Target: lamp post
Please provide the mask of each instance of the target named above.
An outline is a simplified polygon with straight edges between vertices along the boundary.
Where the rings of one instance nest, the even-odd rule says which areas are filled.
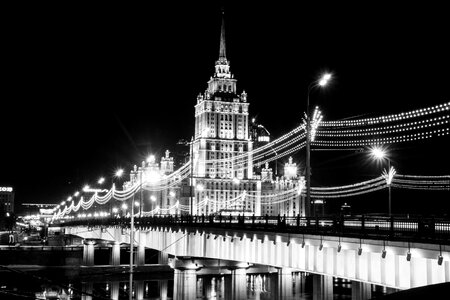
[[[190,169],[190,214],[192,217],[193,213],[193,174],[193,169],[194,165],[193,156],[193,137],[191,137],[190,148],[190,158],[191,162]]]
[[[310,180],[311,176],[310,153],[311,135],[311,128],[310,107],[309,109],[310,103],[310,94],[313,89],[317,87],[322,87],[326,86],[328,82],[331,78],[331,74],[325,73],[321,78],[310,83],[308,87],[307,96],[306,119],[306,203],[306,207],[308,207],[308,214],[310,214],[310,192],[311,184]]]
[[[374,147],[371,149],[371,153],[372,157],[379,161],[386,159],[388,164],[388,168],[386,173],[383,173],[383,177],[386,179],[388,187],[388,214],[390,218],[391,216],[391,185],[392,179],[395,174],[395,170],[393,167],[391,170],[391,161],[386,152],[383,148],[379,147]]]

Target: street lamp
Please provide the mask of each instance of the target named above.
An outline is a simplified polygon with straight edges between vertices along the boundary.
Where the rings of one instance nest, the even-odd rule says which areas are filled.
[[[99,178],[98,183],[99,185],[100,183],[100,185],[104,183],[105,179],[106,178],[103,177]]]
[[[307,96],[306,119],[306,197],[307,207],[310,207],[310,194],[311,184],[310,180],[311,176],[310,155],[311,133],[311,121],[309,103],[310,105],[310,94],[313,89],[317,87],[325,87],[328,83],[332,76],[332,75],[326,72],[321,78],[310,83],[308,87]],[[310,215],[310,208],[308,212]]]
[[[123,175],[124,171],[123,169],[119,169],[115,172],[115,176],[118,178],[119,178]]]
[[[388,169],[383,172],[383,176],[385,179],[387,183],[388,187],[388,212],[389,218],[391,215],[391,184],[393,177],[394,176],[396,172],[394,168],[392,167],[391,169],[391,163],[390,159],[387,154],[385,149],[381,147],[375,146],[371,148],[371,152],[370,152],[373,158],[377,160],[382,162],[385,158],[387,160],[388,164]]]

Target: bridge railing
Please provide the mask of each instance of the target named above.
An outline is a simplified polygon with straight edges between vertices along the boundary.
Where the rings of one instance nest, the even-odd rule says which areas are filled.
[[[308,234],[341,236],[390,240],[400,240],[416,242],[450,244],[450,220],[433,218],[410,218],[375,216],[350,216],[304,217],[266,216],[198,215],[162,215],[150,217],[135,217],[135,228],[144,229],[154,226],[171,226],[188,227],[234,229],[253,231],[261,231],[282,232],[296,234]],[[110,226],[126,228],[130,227],[130,218],[121,217],[117,218],[86,218],[75,220],[62,220],[54,225],[65,226],[86,226],[90,228],[99,227],[105,228]]]

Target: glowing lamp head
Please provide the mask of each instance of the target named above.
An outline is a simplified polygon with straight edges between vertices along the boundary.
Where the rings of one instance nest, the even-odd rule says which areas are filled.
[[[154,163],[155,161],[155,156],[153,155],[149,155],[146,160],[148,163]]]
[[[99,177],[98,184],[103,184],[105,180],[104,176],[103,178],[102,176],[100,179]]]
[[[135,201],[134,204],[136,207],[139,207],[140,205],[139,201]]]
[[[66,202],[64,201],[62,201],[60,205],[62,206],[65,205]]]
[[[115,207],[113,207],[112,210],[113,213],[117,213],[118,211],[119,210]]]
[[[80,192],[79,194],[79,191],[76,191],[74,194],[75,197],[79,196]]]
[[[371,153],[374,158],[380,160],[386,157],[386,153],[385,150],[379,147],[374,147],[371,149]]]
[[[331,79],[332,75],[329,73],[327,73],[323,75],[322,79],[327,80],[327,81]]]
[[[319,79],[318,84],[319,86],[323,87],[327,85],[332,76],[330,73],[327,73],[325,74]]]
[[[70,195],[67,199],[67,201],[70,201],[68,202],[72,201],[72,197]]]
[[[169,194],[170,197],[175,197],[176,195],[177,194],[173,191],[170,191]]]
[[[156,201],[156,196],[155,195],[151,195],[150,198],[151,201],[154,202]]]
[[[90,186],[88,185],[86,185],[83,187],[83,191],[86,191],[90,189]]]
[[[196,187],[197,191],[198,191],[200,192],[204,190],[204,186],[200,184],[199,183]]]
[[[122,207],[123,210],[126,210],[128,208],[127,204],[123,203],[121,207]]]
[[[124,170],[123,169],[119,169],[115,172],[115,176],[120,178],[123,174],[124,172]]]

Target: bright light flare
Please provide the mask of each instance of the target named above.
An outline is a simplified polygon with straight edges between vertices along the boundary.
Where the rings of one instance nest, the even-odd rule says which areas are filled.
[[[105,182],[105,178],[104,177],[101,177],[100,179],[99,177],[98,184],[103,184]]]
[[[119,210],[115,207],[113,207],[112,210],[113,213],[117,213],[118,211]]]
[[[323,75],[320,79],[318,83],[318,85],[323,87],[327,85],[330,80],[332,76],[330,73],[327,73]]]
[[[151,201],[154,202],[156,201],[156,196],[155,195],[151,195],[150,198]]]
[[[155,161],[155,156],[153,155],[149,155],[146,160],[148,163],[154,163]]]
[[[124,172],[124,170],[123,169],[119,169],[115,172],[115,176],[120,178],[123,174]]]
[[[139,207],[140,205],[139,201],[135,201],[134,203],[136,207]]]
[[[123,210],[126,210],[128,207],[126,203],[123,203],[121,207]]]
[[[371,149],[371,155],[376,159],[380,160],[386,157],[386,151],[380,147],[376,146]]]
[[[88,185],[86,185],[83,187],[83,191],[86,191],[90,189],[90,186]]]

